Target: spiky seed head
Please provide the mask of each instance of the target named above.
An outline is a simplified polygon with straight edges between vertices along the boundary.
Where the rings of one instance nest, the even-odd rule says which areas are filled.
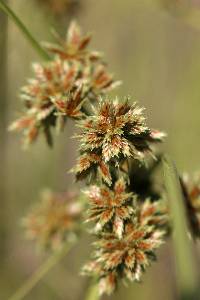
[[[97,156],[98,159],[86,164],[84,171],[87,171],[94,166],[96,170],[102,161],[107,164],[108,174],[110,174],[110,165],[115,163],[115,167],[126,158],[130,158],[143,161],[147,153],[153,154],[152,145],[157,142],[161,142],[163,140],[164,134],[158,131],[152,130],[147,127],[143,113],[143,109],[137,106],[137,103],[129,104],[128,98],[120,104],[119,100],[112,101],[106,98],[107,99],[102,99],[94,115],[90,116],[79,122],[79,125],[82,130],[80,144],[80,154],[89,161],[91,156]],[[80,166],[80,162],[78,162],[77,169],[77,174],[82,173]],[[108,175],[106,179],[110,176]]]
[[[72,91],[77,92],[76,82],[79,77],[79,68],[78,64],[69,64],[59,59],[54,60],[44,64],[34,64],[33,68],[35,77],[29,80],[27,85],[22,88],[21,97],[24,103],[25,111],[21,118],[12,123],[9,129],[12,130],[21,130],[24,135],[24,143],[28,145],[35,141],[39,133],[43,131],[48,141],[51,140],[51,128],[57,125],[57,121],[64,123],[67,117],[74,117],[79,113],[82,99],[78,101],[74,101],[74,93],[72,96]],[[66,102],[70,102],[72,108],[67,111],[68,114],[63,115],[62,118],[58,118],[56,114],[56,107],[54,104],[52,99],[63,98],[64,97]]]
[[[130,219],[133,214],[134,210],[132,206],[133,194],[126,191],[126,181],[122,178],[115,182],[113,190],[109,189],[106,185],[97,186],[93,186],[86,192],[89,197],[89,204],[90,204],[88,221],[96,221],[96,228],[99,232],[105,225],[110,224],[112,227],[112,231],[118,238],[122,238],[122,236],[124,229],[124,225],[127,220]]]
[[[95,245],[96,249],[93,254],[93,259],[83,267],[83,274],[97,277],[99,281],[99,288],[100,294],[106,293],[109,294],[113,292],[120,277],[132,281],[140,281],[141,275],[155,258],[155,251],[163,242],[163,232],[148,225],[143,226],[137,220],[133,223],[126,223],[123,236],[120,240],[113,233],[104,233]]]

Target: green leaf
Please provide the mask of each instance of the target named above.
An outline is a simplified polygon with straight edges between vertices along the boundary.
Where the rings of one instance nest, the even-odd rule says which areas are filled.
[[[183,195],[178,174],[176,167],[172,160],[166,155],[163,159],[163,165],[165,184],[169,201],[171,215],[173,226],[173,240],[176,268],[177,284],[179,289],[180,295],[180,299],[188,300],[197,299],[197,279],[196,270],[194,266],[194,262],[192,248],[192,242],[189,238],[188,230],[187,225],[187,221]]]

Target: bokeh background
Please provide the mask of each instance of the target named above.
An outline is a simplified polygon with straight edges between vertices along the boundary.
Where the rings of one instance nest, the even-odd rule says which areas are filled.
[[[110,68],[118,79],[123,79],[123,86],[114,93],[120,96],[130,95],[142,105],[146,107],[148,122],[151,126],[166,131],[168,135],[164,148],[176,162],[180,172],[186,171],[191,172],[199,170],[200,127],[200,0],[103,0],[99,1],[89,0],[66,1],[67,5],[64,10],[57,5],[59,1],[55,0],[56,6],[48,7],[47,0],[9,0],[9,4],[39,41],[48,41],[52,39],[51,28],[55,28],[59,33],[64,34],[71,19],[77,19],[84,31],[94,31],[92,43],[93,48],[104,52]],[[20,221],[37,198],[42,188],[47,187],[60,191],[75,185],[72,176],[66,172],[75,164],[77,143],[69,138],[74,133],[74,125],[69,122],[65,132],[56,138],[54,149],[49,149],[42,138],[28,151],[22,151],[19,136],[7,132],[8,125],[20,113],[21,105],[18,94],[20,88],[31,74],[31,62],[41,60],[13,23],[0,12],[0,206],[0,300],[7,299],[42,262],[46,257],[35,252],[34,245],[24,239]],[[80,241],[63,261],[54,268],[31,292],[26,299],[35,300],[83,300],[89,281],[79,275],[80,266],[86,261],[91,250],[88,246],[88,236],[83,236]],[[118,292],[109,299],[170,300],[177,299],[174,267],[175,261],[170,241],[158,251],[158,261],[144,275],[142,284],[133,284],[128,287],[120,286]],[[200,248],[197,242],[196,251],[200,255]]]

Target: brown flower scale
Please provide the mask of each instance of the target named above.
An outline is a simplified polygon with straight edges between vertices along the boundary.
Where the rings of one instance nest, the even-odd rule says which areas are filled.
[[[75,234],[79,232],[79,225],[81,218],[82,211],[82,207],[81,203],[77,199],[77,195],[70,193],[54,193],[50,191],[44,191],[41,196],[40,202],[35,205],[29,213],[23,220],[23,225],[26,231],[26,235],[28,239],[35,241],[40,248],[55,250],[63,245],[63,243],[73,238]]]
[[[94,153],[90,152],[92,153],[86,153],[80,154],[79,158],[77,159],[77,163],[75,168],[73,170],[76,174],[76,179],[78,180],[82,180],[86,178],[91,177],[95,179],[98,177],[101,179],[110,186],[112,183],[112,179],[109,165],[102,159],[101,155]]]

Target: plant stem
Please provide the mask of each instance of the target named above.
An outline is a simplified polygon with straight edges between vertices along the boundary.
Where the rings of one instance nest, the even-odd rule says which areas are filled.
[[[40,45],[31,34],[22,22],[16,15],[8,5],[2,0],[0,0],[0,9],[11,19],[12,19],[17,26],[21,31],[32,46],[43,59],[48,60],[50,59],[50,56],[48,54]]]
[[[163,160],[164,178],[169,201],[172,219],[174,232],[173,236],[173,240],[174,250],[176,258],[176,273],[178,286],[180,293],[180,299],[198,299],[194,298],[197,291],[197,282],[196,269],[195,271],[191,242],[188,236],[188,232],[186,215],[184,202],[183,195],[178,174],[175,165],[168,156],[165,156]]]
[[[20,300],[24,299],[24,298],[46,274],[56,265],[59,261],[63,259],[72,247],[75,244],[73,243],[67,243],[61,249],[57,251],[44,262],[39,268],[22,286],[22,287],[17,290],[14,295],[9,298],[8,300]]]
[[[86,294],[85,300],[99,300],[100,298],[97,284],[93,283],[89,286],[87,293]]]
[[[6,252],[7,230],[7,224],[8,224],[7,220],[8,216],[7,201],[4,200],[7,199],[7,177],[8,179],[7,172],[7,141],[6,137],[7,119],[7,109],[8,111],[7,103],[8,99],[7,90],[7,71],[8,67],[7,62],[7,44],[8,26],[7,17],[2,13],[0,13],[0,29],[1,27],[0,36],[0,50],[1,48],[0,63],[1,68],[0,71],[0,108],[1,106],[0,113],[0,154],[1,160],[0,179],[1,177],[0,186],[1,209],[0,214],[0,242],[1,264],[3,268],[5,261]]]

